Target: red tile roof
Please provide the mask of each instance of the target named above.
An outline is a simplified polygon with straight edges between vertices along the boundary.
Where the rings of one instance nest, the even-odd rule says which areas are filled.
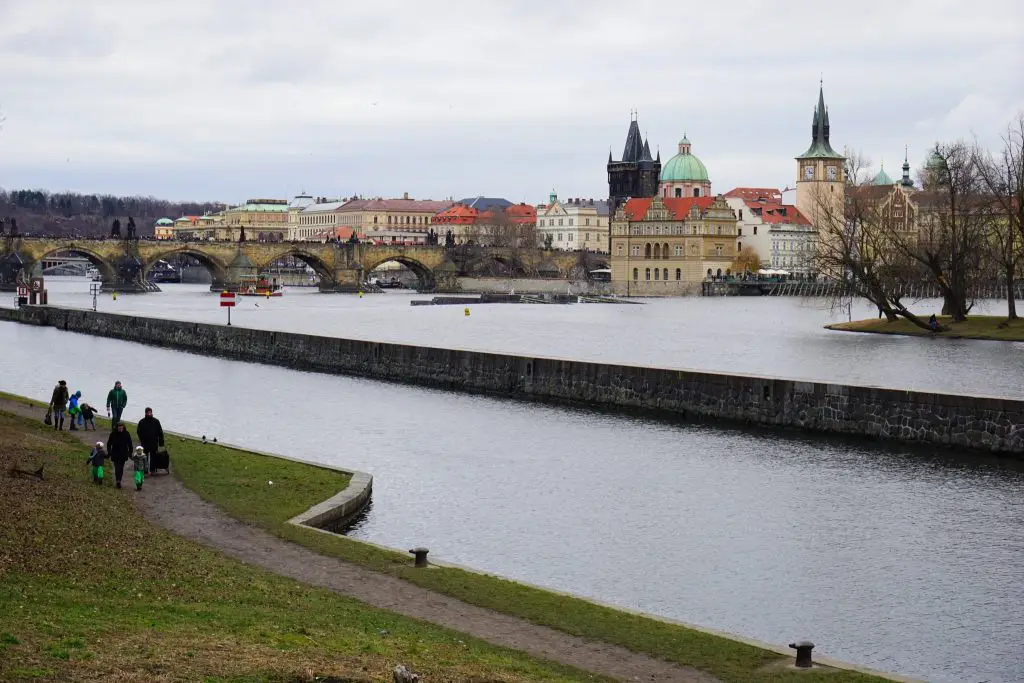
[[[806,225],[811,225],[810,221],[793,205],[785,205],[774,203],[756,204],[756,206],[762,208],[761,218],[764,223],[776,224],[780,223]]]
[[[693,206],[697,206],[702,211],[707,209],[715,202],[715,197],[705,196],[706,197],[672,198],[665,198],[661,200],[672,215],[674,220],[684,220]],[[634,198],[627,201],[624,206],[624,210],[629,220],[634,221],[642,220],[654,198]]]
[[[736,198],[740,198],[748,202],[755,202],[762,198],[768,201],[777,203],[782,201],[782,193],[778,189],[772,188],[737,187],[724,194],[725,197]]]
[[[478,223],[486,224],[495,217],[495,211],[490,210],[482,212],[464,204],[457,204],[436,214],[431,220],[431,224],[455,224],[470,225]],[[533,224],[536,220],[536,209],[532,205],[522,204],[512,205],[505,208],[504,212],[510,222],[518,224]]]

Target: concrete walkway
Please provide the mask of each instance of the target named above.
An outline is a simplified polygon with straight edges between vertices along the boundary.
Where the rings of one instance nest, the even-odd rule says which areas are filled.
[[[230,517],[185,487],[174,476],[156,476],[147,479],[141,492],[135,492],[129,471],[124,478],[124,494],[133,496],[140,510],[147,519],[173,532],[217,549],[233,558],[312,585],[326,588],[373,606],[459,631],[493,644],[522,651],[533,656],[624,681],[648,681],[694,683],[715,683],[718,679],[695,669],[684,667],[609,644],[587,640],[517,618],[475,606],[335,558],[324,556]],[[44,410],[0,397],[0,410],[41,420]],[[108,432],[71,432],[88,445],[107,438]]]

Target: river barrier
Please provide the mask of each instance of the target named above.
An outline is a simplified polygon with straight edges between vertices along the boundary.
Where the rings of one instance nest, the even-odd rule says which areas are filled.
[[[350,375],[515,398],[624,409],[687,419],[713,418],[743,423],[925,444],[944,445],[1019,455],[1024,453],[1024,401],[1020,400],[893,389],[732,374],[601,363],[369,341],[235,327],[44,306],[31,306],[18,309],[0,309],[0,321],[18,322],[238,360],[273,364],[302,370]]]

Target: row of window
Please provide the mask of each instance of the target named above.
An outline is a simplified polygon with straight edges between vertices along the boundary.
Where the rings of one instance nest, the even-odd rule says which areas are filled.
[[[662,280],[669,281],[669,270],[666,268],[660,270],[657,268],[653,268],[653,279],[656,281]],[[645,280],[650,281],[652,278],[652,268],[645,268]],[[632,273],[633,277],[633,281],[638,281],[639,272],[638,268],[634,268]],[[675,271],[675,281],[681,281],[681,269],[677,268]]]
[[[709,225],[707,231],[702,230],[703,226],[697,225],[671,226],[654,226],[653,229],[649,226],[637,226],[635,225],[630,227],[630,234],[635,235],[643,235],[647,234],[662,235],[699,235],[703,234],[712,235],[719,235],[728,234],[728,232],[723,232],[723,226],[719,225],[715,226],[713,233]],[[618,230],[616,234],[621,234]]]
[[[551,219],[547,219],[547,224],[545,224],[545,219],[539,219],[538,223],[538,227],[556,227],[555,218]],[[565,219],[561,218],[557,218],[557,226],[562,227]],[[591,218],[585,218],[584,226],[591,226]],[[568,218],[568,226],[574,226],[574,218]],[[600,227],[602,224],[599,218],[594,226]]]
[[[649,243],[644,246],[643,254],[643,258],[655,260],[660,259],[668,259],[673,255],[681,258],[684,254],[684,248],[680,245],[675,246],[670,254],[670,247],[667,243],[663,245],[655,244],[653,246]],[[641,258],[641,253],[639,245],[631,245],[630,257]],[[723,245],[715,245],[714,249],[717,256],[722,256],[724,251]],[[623,244],[618,244],[616,250],[616,256],[623,256]],[[698,244],[691,244],[691,252],[698,253]]]

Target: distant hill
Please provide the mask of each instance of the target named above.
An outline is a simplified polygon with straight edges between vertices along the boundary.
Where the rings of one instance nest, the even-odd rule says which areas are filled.
[[[139,237],[153,235],[155,221],[163,217],[174,219],[184,215],[199,215],[222,210],[225,205],[216,203],[172,202],[151,197],[132,196],[128,197],[63,192],[51,193],[44,190],[5,190],[0,187],[0,215],[9,225],[10,216],[17,220],[19,233],[39,235],[71,235],[88,236],[108,234],[114,218],[120,219],[124,235],[128,216],[134,217]]]

